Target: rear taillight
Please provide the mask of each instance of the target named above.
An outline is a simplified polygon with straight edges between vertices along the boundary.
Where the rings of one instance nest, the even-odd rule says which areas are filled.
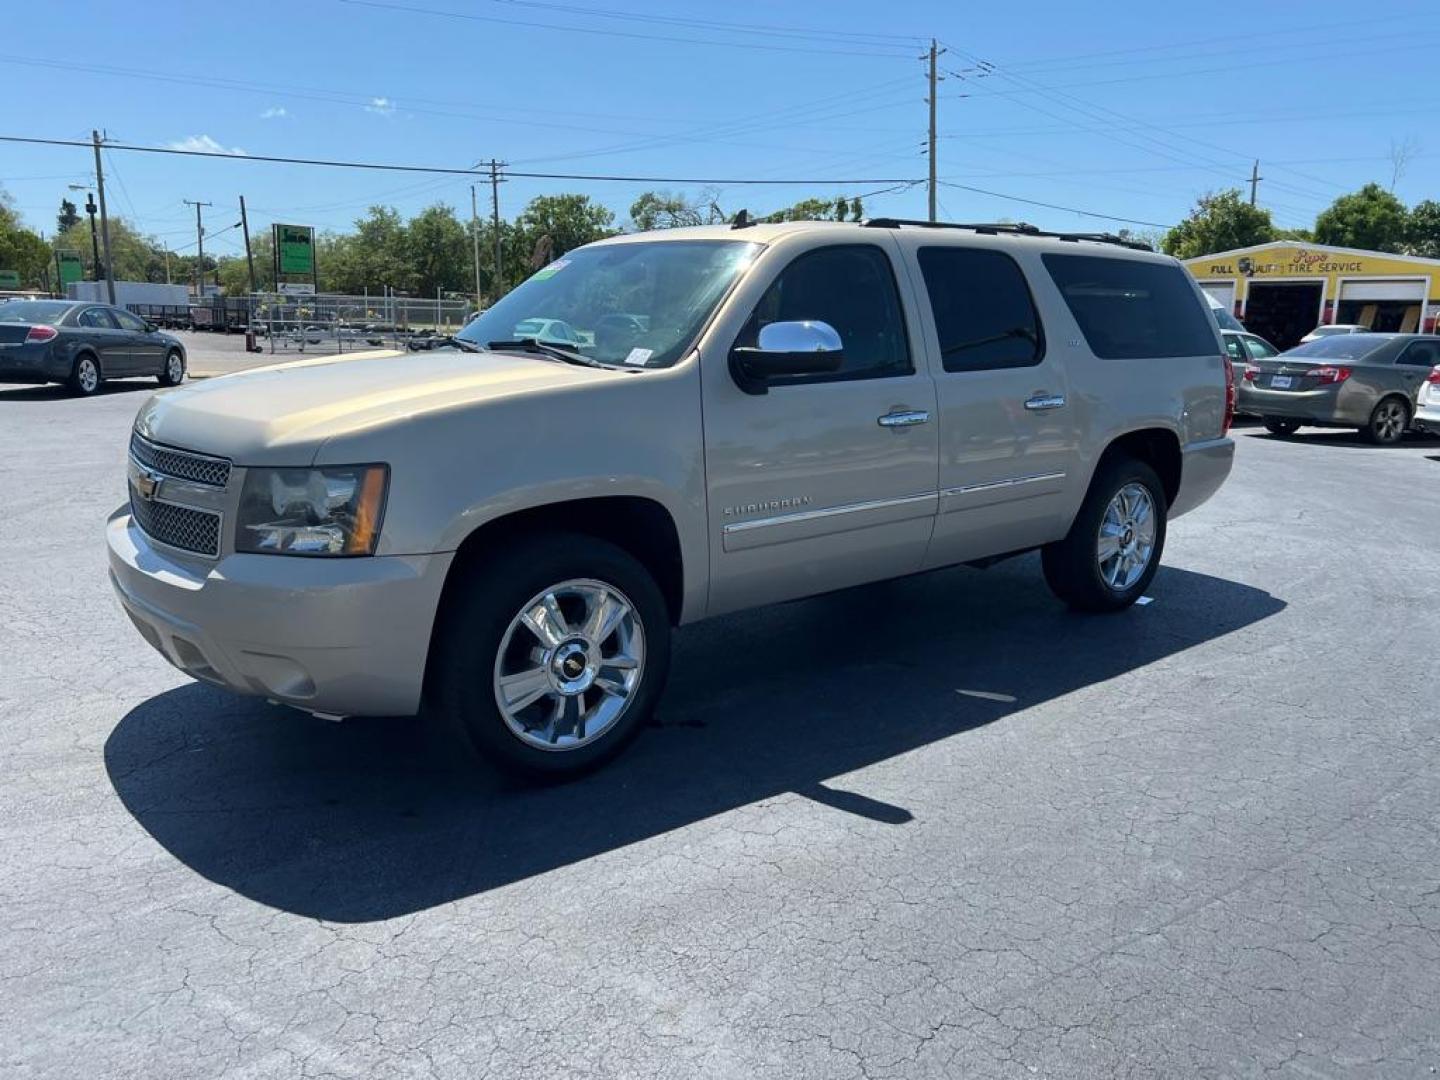
[[[1243,373],[1243,380],[1247,382],[1255,382],[1259,374],[1259,369],[1253,366],[1247,365]]]
[[[1425,381],[1432,385],[1440,385],[1440,365],[1435,365]]]
[[[1238,392],[1235,381],[1233,364],[1227,354],[1221,354],[1225,375],[1225,405],[1222,426],[1222,435],[1227,434],[1233,422],[1237,401]]]
[[[1326,366],[1312,369],[1305,373],[1305,377],[1315,378],[1320,385],[1341,383],[1351,376],[1351,368]]]
[[[56,337],[58,332],[54,327],[46,325],[35,325],[30,328],[26,337],[26,342],[46,342]]]

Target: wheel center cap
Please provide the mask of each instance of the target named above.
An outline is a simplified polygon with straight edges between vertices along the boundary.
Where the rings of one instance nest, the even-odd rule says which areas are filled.
[[[1134,543],[1135,535],[1135,529],[1133,524],[1127,524],[1122,535],[1122,546],[1128,548]]]
[[[560,693],[570,695],[581,693],[590,688],[597,670],[591,665],[588,649],[583,641],[569,641],[555,649],[549,665],[552,682]]]

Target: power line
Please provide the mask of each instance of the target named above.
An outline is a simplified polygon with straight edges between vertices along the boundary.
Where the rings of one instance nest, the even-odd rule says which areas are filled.
[[[1173,224],[1161,223],[1109,214],[1056,204],[974,187],[945,180],[939,180],[941,185],[1009,201],[1042,207],[1100,219],[1165,229],[1173,228]]]
[[[376,0],[339,0],[348,5],[456,20],[510,25],[554,31],[683,44],[701,45],[820,55],[844,55],[868,57],[874,59],[907,59],[911,47],[898,43],[887,45],[872,46],[868,49],[822,49],[757,42],[708,40],[593,27],[585,27],[437,9]],[[878,50],[890,49],[903,51],[886,52]]]
[[[779,179],[757,178],[710,178],[538,172],[506,170],[506,177],[529,179],[718,185],[725,186],[798,185],[823,185],[842,186],[909,183],[908,178],[795,178]],[[183,150],[171,147],[156,147],[106,142],[105,146],[112,151],[147,153],[187,157],[218,158],[233,162],[243,161],[294,164],[323,167],[471,176],[488,175],[488,170],[461,168],[248,154],[239,155],[218,151]],[[86,142],[78,140],[12,136],[0,136],[0,142],[41,145],[72,146],[89,146]]]

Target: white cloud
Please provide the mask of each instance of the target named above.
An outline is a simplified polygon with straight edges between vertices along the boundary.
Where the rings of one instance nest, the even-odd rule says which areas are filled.
[[[272,106],[264,110],[259,114],[261,119],[282,119],[289,118],[290,114],[285,106]]]
[[[386,97],[373,97],[368,104],[364,106],[365,110],[379,115],[388,116],[392,115],[395,111],[396,106],[393,100]]]
[[[225,147],[207,134],[189,136],[182,140],[174,141],[168,144],[171,149],[222,154],[234,156],[246,156],[246,151],[238,147]]]

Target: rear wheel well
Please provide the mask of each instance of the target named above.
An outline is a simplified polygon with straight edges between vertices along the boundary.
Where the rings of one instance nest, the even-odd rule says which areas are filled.
[[[672,624],[678,624],[683,604],[683,562],[678,532],[670,513],[659,503],[646,497],[611,496],[567,501],[519,511],[483,524],[461,543],[447,576],[441,607],[452,586],[498,547],[524,543],[525,538],[547,533],[576,533],[605,540],[627,551],[652,574],[663,596]]]
[[[1097,473],[1104,462],[1115,457],[1128,457],[1145,462],[1156,472],[1163,486],[1168,507],[1174,504],[1180,488],[1182,465],[1181,443],[1173,432],[1162,428],[1149,428],[1130,432],[1116,438],[1107,446],[1096,469]]]

